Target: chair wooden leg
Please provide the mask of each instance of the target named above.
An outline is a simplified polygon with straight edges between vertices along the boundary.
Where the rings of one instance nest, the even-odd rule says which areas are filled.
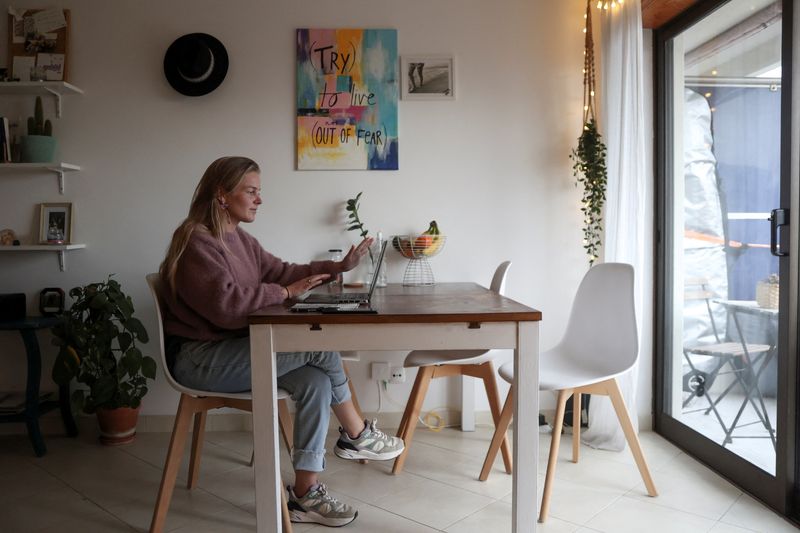
[[[510,424],[513,413],[513,401],[514,391],[513,386],[509,389],[508,394],[498,421],[495,424],[495,431],[481,471],[479,477],[480,482],[487,479],[494,461],[504,439],[507,439],[507,431]]]
[[[419,367],[413,386],[408,398],[406,407],[403,414],[396,436],[397,436],[405,440],[405,434],[407,430],[408,422],[415,402],[419,394],[420,385],[423,379],[423,374],[422,369],[425,367]]]
[[[419,387],[407,420],[403,439],[404,439],[405,448],[402,454],[396,458],[393,466],[392,473],[397,474],[402,471],[410,446],[416,426],[415,422],[421,410],[432,376],[434,369],[433,365],[419,368],[418,380],[420,379]]]
[[[187,484],[187,489],[191,490],[196,487],[199,474],[200,460],[202,452],[204,437],[204,433],[207,416],[207,411],[201,411],[194,414],[194,422],[192,442]]]
[[[573,394],[573,412],[572,429],[573,433],[572,440],[572,462],[576,464],[579,460],[581,426],[581,393],[576,390]]]
[[[278,407],[279,427],[284,443],[288,452],[291,454],[293,443],[293,419],[288,408],[288,404],[286,399],[281,399],[277,401]],[[249,464],[251,468],[254,464],[254,450],[253,450]]]
[[[605,383],[609,395],[636,463],[645,484],[648,494],[653,497],[657,496],[658,494],[645,459],[638,437],[632,423],[616,378],[612,378]]]
[[[559,391],[559,392],[553,428],[552,437],[541,506],[538,521],[543,524],[547,518],[549,511],[550,499],[552,492],[552,488],[557,461],[564,415],[566,408],[566,403],[573,391],[569,389]]]
[[[183,393],[180,399],[170,443],[163,472],[157,500],[150,528],[150,533],[159,533],[163,531],[166,517],[184,450],[189,426],[192,416],[198,404],[198,400]]]
[[[285,486],[281,480],[280,492],[281,498],[282,524],[283,533],[293,533],[293,528],[289,514],[287,501],[286,497]]]
[[[355,409],[359,416],[363,420],[364,418],[363,413],[360,407],[357,397],[356,391],[354,387],[352,379],[350,378],[350,374],[346,362],[342,361],[343,369],[348,379],[348,385],[351,395],[351,400]]]
[[[291,452],[293,445],[293,419],[288,407],[288,404],[285,398],[277,401],[278,408],[279,426],[287,451]]]
[[[501,408],[499,394],[494,370],[494,366],[490,361],[481,365],[482,377],[488,401],[495,426],[496,428],[501,415]],[[503,433],[503,439],[501,445],[501,449],[506,473],[511,474],[513,470],[512,465],[512,456],[507,436]]]

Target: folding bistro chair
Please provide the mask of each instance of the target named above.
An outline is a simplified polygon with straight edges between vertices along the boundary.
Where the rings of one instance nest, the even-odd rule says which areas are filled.
[[[725,435],[722,443],[723,447],[732,442],[734,429],[760,422],[768,431],[774,446],[775,438],[758,384],[759,374],[753,369],[773,350],[769,344],[746,343],[735,313],[734,318],[739,335],[739,339],[735,341],[723,341],[719,332],[711,303],[717,296],[710,288],[708,278],[686,278],[684,297],[685,302],[703,301],[708,314],[715,342],[695,345],[685,345],[683,349],[684,358],[691,369],[684,378],[689,396],[681,403],[684,410],[694,398],[704,396],[710,407],[683,412],[688,413],[704,410],[706,415],[713,412]],[[733,389],[738,384],[745,393],[745,398],[736,418],[730,425],[725,423],[717,408],[719,404]],[[731,375],[735,378],[716,399],[712,398],[710,389],[714,381],[721,375]],[[743,410],[748,402],[752,406],[758,417],[758,421],[746,424],[738,424]],[[711,358],[714,362],[710,369],[705,371],[698,368],[697,357]],[[729,370],[722,372],[726,364]],[[755,400],[754,395],[759,399],[759,405]]]

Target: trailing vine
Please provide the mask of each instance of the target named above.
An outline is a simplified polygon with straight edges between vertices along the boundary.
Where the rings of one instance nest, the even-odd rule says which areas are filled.
[[[591,16],[591,0],[587,0],[586,16],[583,80],[584,89],[583,98],[584,106],[582,135],[578,138],[578,147],[572,150],[570,157],[573,161],[573,174],[576,178],[576,186],[581,185],[583,190],[581,211],[584,217],[584,232],[583,246],[588,256],[590,266],[597,260],[602,241],[602,212],[604,204],[607,180],[606,147],[597,128],[595,113],[595,68]]]

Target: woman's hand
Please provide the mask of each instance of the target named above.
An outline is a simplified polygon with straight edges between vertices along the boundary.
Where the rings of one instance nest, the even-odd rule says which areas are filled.
[[[317,274],[303,278],[285,287],[286,289],[288,298],[293,298],[306,292],[321,284],[325,280],[329,278],[331,274],[326,273],[322,274]]]
[[[356,246],[352,246],[343,260],[339,264],[342,272],[350,271],[358,265],[361,259],[368,251],[374,240],[372,237],[368,237]]]

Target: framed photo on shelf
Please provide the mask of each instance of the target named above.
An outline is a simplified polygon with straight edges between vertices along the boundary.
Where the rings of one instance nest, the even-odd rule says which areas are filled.
[[[453,100],[455,95],[454,55],[406,55],[401,57],[402,96],[403,100]]]
[[[71,203],[40,203],[40,217],[39,240],[40,244],[70,244],[72,239],[73,215],[73,209]]]

